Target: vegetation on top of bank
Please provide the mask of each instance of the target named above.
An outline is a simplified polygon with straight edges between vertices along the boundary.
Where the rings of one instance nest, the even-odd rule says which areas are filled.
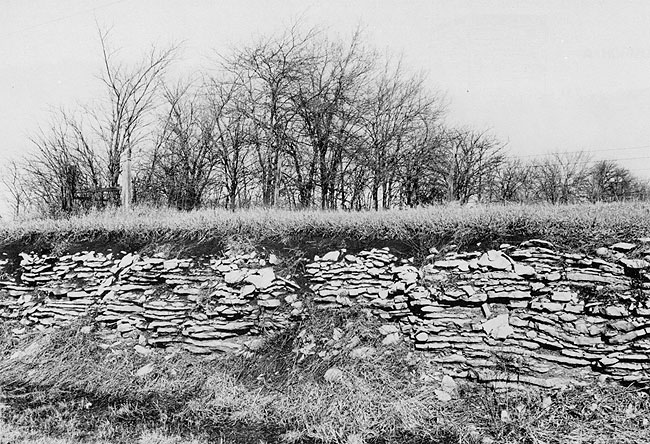
[[[630,241],[650,235],[650,203],[624,203],[560,205],[540,205],[434,206],[426,208],[373,212],[253,210],[231,212],[219,209],[185,212],[147,207],[138,207],[130,211],[116,209],[59,219],[42,219],[0,224],[0,244],[5,252],[10,254],[18,249],[60,253],[89,249],[106,250],[151,251],[162,248],[171,254],[216,254],[234,245],[288,252],[299,251],[305,254],[317,254],[324,249],[339,248],[355,249],[388,246],[405,255],[425,256],[431,247],[444,248],[454,245],[461,249],[483,248],[505,242],[515,243],[532,238],[542,238],[556,243],[559,247],[591,253],[595,248],[623,240]]]

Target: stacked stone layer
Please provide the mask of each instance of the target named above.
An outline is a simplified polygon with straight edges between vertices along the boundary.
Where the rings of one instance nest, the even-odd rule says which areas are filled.
[[[267,330],[285,329],[293,316],[300,316],[301,304],[292,293],[298,287],[292,281],[276,276],[272,265],[253,254],[204,260],[150,258],[127,254],[120,258],[90,252],[60,257],[34,256],[23,254],[19,283],[11,280],[0,282],[0,319],[19,321],[25,328],[43,328],[64,325],[82,316],[91,316],[99,326],[114,329],[122,336],[136,338],[142,346],[159,346],[178,345],[197,353],[240,350],[251,336]]]
[[[194,352],[240,351],[259,343],[252,338],[264,332],[284,329],[303,314],[303,300],[310,297],[321,310],[361,305],[386,321],[380,331],[387,346],[406,339],[448,375],[498,383],[516,382],[546,387],[556,387],[602,375],[621,381],[648,384],[650,375],[650,264],[629,254],[637,245],[622,243],[598,250],[596,256],[562,252],[546,241],[532,240],[516,246],[503,245],[498,251],[434,254],[421,269],[414,266],[411,260],[399,259],[386,248],[348,254],[345,250],[333,251],[306,264],[305,277],[311,291],[304,291],[290,279],[276,275],[277,257],[260,258],[255,254],[195,259],[169,259],[128,254],[118,257],[89,252],[59,258],[24,254],[18,278],[0,282],[0,319],[16,321],[22,325],[15,332],[65,325],[82,316],[91,316],[103,331],[137,341],[144,352],[148,347],[179,346]]]
[[[600,249],[601,257],[559,252],[547,241],[533,240],[516,247],[505,245],[498,251],[459,253],[432,256],[429,264],[418,270],[406,261],[397,259],[386,250],[375,250],[354,256],[332,252],[307,266],[317,302],[329,307],[359,304],[370,307],[381,317],[398,321],[402,335],[412,341],[416,349],[429,352],[432,360],[446,369],[447,374],[486,381],[518,382],[547,387],[553,387],[602,374],[627,382],[650,383],[650,278],[645,271],[649,265],[645,260],[627,258],[619,249],[629,248]],[[397,339],[386,337],[388,343]]]

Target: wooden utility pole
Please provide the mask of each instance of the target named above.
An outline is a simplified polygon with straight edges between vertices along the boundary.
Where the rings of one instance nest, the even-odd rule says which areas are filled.
[[[121,195],[121,203],[122,207],[126,209],[130,209],[131,207],[133,191],[132,190],[132,178],[131,163],[132,151],[130,146],[127,150],[127,158],[122,172]]]

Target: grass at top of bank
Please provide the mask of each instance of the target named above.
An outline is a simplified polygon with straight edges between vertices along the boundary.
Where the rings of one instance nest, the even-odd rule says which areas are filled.
[[[144,248],[165,246],[175,253],[199,254],[225,248],[232,244],[246,243],[252,246],[279,250],[305,249],[309,251],[327,248],[358,248],[390,246],[409,255],[421,256],[430,248],[454,244],[463,249],[491,246],[504,242],[516,243],[529,238],[542,238],[557,243],[561,248],[590,252],[596,247],[623,240],[629,241],[650,235],[650,204],[639,202],[566,205],[485,205],[469,206],[445,205],[413,209],[357,212],[335,211],[244,210],[235,212],[207,209],[188,212],[147,207],[137,207],[128,211],[114,209],[61,219],[37,219],[0,223],[0,245],[6,249],[19,244],[59,252],[65,252],[86,247],[104,249],[111,244],[117,249],[140,250]]]

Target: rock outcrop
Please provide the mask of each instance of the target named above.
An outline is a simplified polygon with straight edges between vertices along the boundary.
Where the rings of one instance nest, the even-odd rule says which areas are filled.
[[[497,250],[430,255],[425,265],[417,268],[411,260],[396,257],[388,248],[357,252],[331,251],[306,264],[304,279],[310,289],[301,289],[290,276],[280,276],[277,256],[260,257],[254,253],[211,258],[171,259],[124,254],[118,257],[90,252],[57,258],[24,254],[17,277],[0,282],[0,319],[15,322],[14,334],[64,325],[81,316],[90,316],[109,341],[124,338],[132,339],[140,353],[148,353],[151,347],[181,347],[193,352],[244,351],[260,345],[254,337],[265,331],[283,330],[302,315],[307,298],[319,309],[333,310],[354,305],[364,307],[385,321],[380,331],[385,347],[405,340],[448,375],[495,383],[520,383],[552,388],[603,376],[629,383],[650,383],[650,263],[633,253],[638,246],[624,242],[598,249],[595,256],[560,251],[544,240],[530,240],[517,246],[503,245]]]

